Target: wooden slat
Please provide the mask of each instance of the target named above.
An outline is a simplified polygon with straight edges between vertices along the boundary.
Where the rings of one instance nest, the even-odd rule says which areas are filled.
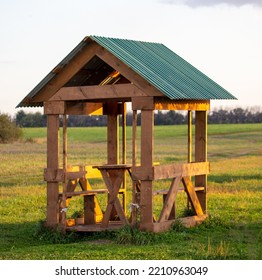
[[[184,187],[189,199],[193,209],[198,216],[202,215],[204,214],[198,198],[196,193],[194,189],[194,187],[189,177],[183,177],[182,180]]]
[[[163,195],[168,194],[168,190],[169,192],[168,188],[167,190],[157,190],[153,192],[153,195]],[[202,191],[206,189],[203,187],[194,187],[195,192]],[[179,188],[178,190],[179,192],[183,192],[186,190],[183,188]]]
[[[87,100],[116,99],[121,100],[119,99],[124,99],[131,100],[131,97],[138,96],[146,96],[146,94],[133,84],[116,84],[112,85],[106,85],[100,86],[102,85],[91,86],[69,87],[62,87],[50,100],[62,100],[66,101],[81,100]]]
[[[108,190],[106,189],[93,189],[91,190],[81,191],[77,191],[67,192],[64,194],[68,197],[75,196],[85,196],[89,195],[98,194],[108,193]]]
[[[78,171],[76,172],[66,172],[66,174],[65,174],[67,179],[69,180],[73,180],[78,179],[85,177],[87,172],[85,171]]]
[[[159,222],[161,222],[169,219],[169,216],[176,198],[179,188],[179,184],[181,180],[181,177],[178,177],[174,179],[173,178],[171,186],[169,190],[163,206],[163,208],[160,215]]]
[[[178,164],[174,164],[164,165],[154,166],[154,180],[173,178],[179,176],[183,176],[181,177],[188,176],[192,176],[196,175],[209,174],[210,167],[209,166],[209,162],[194,162],[196,163]]]

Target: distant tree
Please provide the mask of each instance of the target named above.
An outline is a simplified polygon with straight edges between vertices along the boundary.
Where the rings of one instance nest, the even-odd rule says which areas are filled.
[[[17,127],[15,123],[11,118],[9,115],[0,113],[0,143],[9,143],[20,139],[21,137],[22,139],[22,132],[21,128]]]
[[[16,114],[15,120],[16,118],[16,124],[21,127],[42,127],[46,126],[46,124],[47,120],[46,115],[41,114],[40,112],[32,113],[26,113],[22,110],[18,111]]]

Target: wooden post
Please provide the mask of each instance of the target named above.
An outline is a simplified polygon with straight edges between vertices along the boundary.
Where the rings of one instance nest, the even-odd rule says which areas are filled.
[[[153,166],[153,161],[154,137],[153,133],[154,131],[154,109],[142,109],[141,112],[141,167],[145,170],[152,170]],[[141,183],[141,193],[140,210],[141,216],[140,218],[141,228],[147,230],[147,224],[152,226],[153,220],[153,185],[152,180],[142,180]]]
[[[119,127],[118,110],[118,106],[117,102],[110,102],[109,101],[108,106],[107,135],[107,152],[108,158],[107,163],[110,164],[118,164],[119,162]]]
[[[188,163],[191,163],[192,161],[192,112],[190,109],[188,112]],[[191,208],[190,207],[189,197],[188,199],[187,197],[187,209]]]
[[[51,114],[47,116],[47,168],[53,170],[57,170],[59,167],[59,115]],[[57,226],[59,222],[59,207],[58,203],[59,187],[58,182],[47,182],[47,218],[46,222],[47,226]]]
[[[207,111],[196,111],[195,120],[195,161],[198,162],[206,162],[207,160]],[[201,191],[197,192],[197,195],[201,205],[203,212],[206,213],[207,209],[207,202],[206,198],[207,186],[207,175],[197,175],[199,176],[195,176],[195,186],[198,187],[205,187],[204,191]]]
[[[192,111],[188,111],[188,163],[192,162]]]
[[[122,164],[126,164],[126,103],[124,102],[122,102]],[[124,173],[123,184],[122,188],[124,189],[123,197],[122,198],[122,203],[124,210],[125,215],[126,213],[126,173]]]
[[[137,126],[137,110],[133,110],[132,127],[132,167],[135,167],[136,165],[136,144]],[[137,200],[136,181],[132,181],[132,201],[133,205],[137,205],[138,201]],[[135,225],[137,220],[137,208],[134,206],[132,206],[131,211],[131,225]]]
[[[61,208],[66,210],[62,210],[61,215],[61,223],[64,230],[66,226],[66,220],[67,198],[65,194],[67,191],[67,117],[65,113],[63,116],[63,169],[64,177],[63,186],[63,190],[62,199]]]
[[[108,113],[107,120],[107,163],[110,164],[119,164],[119,126],[118,107],[118,103],[116,102],[108,102],[107,105],[107,115]],[[109,171],[112,182],[114,183],[117,177],[117,173],[113,170]],[[115,217],[117,213],[114,207],[111,213],[111,219],[115,219]],[[110,196],[109,194],[108,201],[109,202],[110,200]]]

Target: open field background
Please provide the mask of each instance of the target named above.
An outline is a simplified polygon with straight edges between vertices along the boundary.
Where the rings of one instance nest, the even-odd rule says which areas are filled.
[[[46,187],[43,178],[43,170],[46,164],[46,128],[40,128],[24,129],[25,141],[11,144],[0,144],[0,259],[262,259],[262,124],[239,124],[237,125],[210,125],[208,129],[208,159],[211,163],[211,173],[208,177],[208,210],[210,217],[204,224],[192,229],[186,229],[178,225],[168,232],[160,234],[142,233],[126,228],[114,233],[86,234],[69,234],[65,237],[60,234],[44,230],[40,224],[45,218],[46,194]],[[106,163],[106,127],[98,128],[69,128],[69,164],[83,164],[88,165]],[[187,158],[186,126],[155,126],[155,161],[164,164],[174,162],[186,162]],[[131,127],[127,128],[127,160],[131,163]],[[178,198],[178,206],[182,214],[187,199],[182,193]],[[155,200],[156,216],[160,207],[160,198]],[[155,188],[165,188],[159,185],[166,182],[157,182]],[[75,212],[78,206],[71,210]],[[102,182],[93,182],[98,185]],[[132,193],[128,191],[129,198]]]

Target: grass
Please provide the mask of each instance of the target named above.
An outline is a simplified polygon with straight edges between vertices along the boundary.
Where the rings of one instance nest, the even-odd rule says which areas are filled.
[[[126,227],[120,230],[113,232],[86,234],[73,233],[64,235],[61,233],[48,230],[43,227],[46,205],[46,187],[43,181],[43,170],[46,164],[46,129],[42,128],[30,129],[24,129],[25,138],[31,141],[0,145],[0,259],[262,259],[262,132],[262,124],[257,124],[237,125],[209,125],[209,132],[208,158],[211,163],[211,173],[208,177],[208,207],[209,217],[203,224],[191,229],[187,229],[176,223],[170,231],[159,234],[140,232],[135,228]],[[69,164],[97,164],[105,162],[106,142],[106,128],[69,128]],[[161,163],[186,162],[186,126],[156,126],[155,131],[155,160]],[[127,154],[129,163],[131,158],[131,129],[127,128]],[[182,214],[186,201],[185,194],[179,194],[177,201],[179,210]],[[161,207],[161,197],[154,201],[157,216]],[[162,181],[155,183],[155,188],[163,188],[163,184],[169,184],[169,182]],[[128,200],[132,196],[129,189]],[[77,211],[77,207],[71,212]]]

